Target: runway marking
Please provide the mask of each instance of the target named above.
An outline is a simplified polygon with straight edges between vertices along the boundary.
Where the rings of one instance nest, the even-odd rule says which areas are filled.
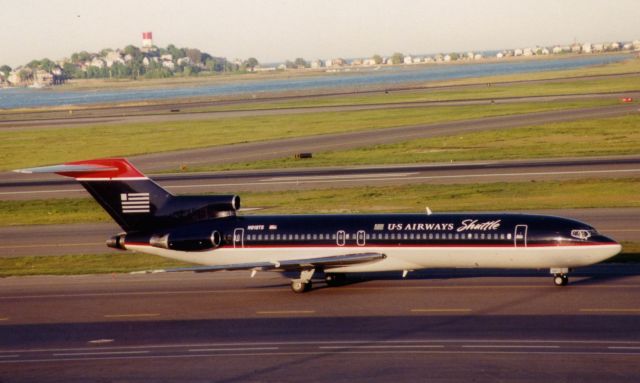
[[[0,355],[0,358],[17,358],[21,356],[18,354],[13,354],[11,355]]]
[[[125,356],[111,355],[94,355],[84,354],[68,355],[72,357],[47,358],[16,360],[1,360],[0,364],[33,363],[49,363],[52,361],[59,362],[63,361],[72,362],[81,361],[81,362],[105,360],[159,359],[179,359],[199,357],[201,358],[249,356],[281,357],[286,356],[315,355],[326,355],[326,351],[316,351],[274,352],[237,353],[195,354],[196,353],[167,355],[137,355],[133,354]],[[484,354],[489,353],[497,355],[548,355],[597,356],[608,357],[631,356],[637,357],[640,353],[636,352],[592,351],[537,351],[533,350],[525,351],[491,351],[485,350],[481,351],[461,350],[368,350],[356,351],[344,350],[345,351],[335,350],[338,354],[356,354],[360,355],[375,354],[400,354],[449,355]],[[76,357],[86,355],[90,357]]]
[[[553,175],[551,176],[568,175],[627,173],[640,172],[640,168],[634,168],[632,169],[594,170],[572,171],[540,172],[504,173],[497,173],[475,174],[475,173],[455,175],[425,176],[409,176],[397,177],[406,180],[426,180],[449,179],[466,179],[470,178],[507,177],[536,176]],[[292,178],[292,181],[268,181],[229,183],[216,183],[180,185],[165,185],[168,189],[193,188],[230,187],[267,185],[311,183],[337,183],[350,180],[356,177],[351,177],[347,179],[311,179],[307,180],[303,177],[298,179]],[[0,195],[55,193],[84,192],[84,189],[67,189],[65,190],[43,190],[0,192]],[[380,178],[379,176],[368,178],[363,177],[356,180],[360,181],[365,181],[369,182],[380,181],[388,181],[389,177]]]
[[[584,308],[579,310],[582,312],[636,312],[640,313],[640,308],[588,308],[584,309]]]
[[[104,356],[111,355],[126,355],[147,354],[151,351],[142,350],[140,351],[123,351],[101,352],[97,352],[75,353],[54,353],[53,356],[93,356],[106,355]]]
[[[444,313],[463,312],[470,312],[473,310],[466,308],[417,308],[409,310],[412,312],[419,313],[440,313],[440,312]]]
[[[640,347],[624,346],[609,346],[608,349],[621,350],[640,350]]]
[[[403,177],[402,180],[425,180],[448,179],[466,179],[475,177],[480,178],[497,177],[495,176],[508,177],[535,176],[554,175],[572,175],[595,174],[627,173],[640,172],[640,168],[636,169],[595,170],[587,171],[568,171],[546,172],[501,173],[473,174],[450,175],[432,176],[425,176]],[[259,186],[285,184],[316,183],[334,183],[343,182],[346,180],[316,180],[304,181],[303,179],[293,180],[294,181],[260,182],[228,183],[206,184],[177,185],[171,186],[165,186],[169,189],[190,188],[232,187],[245,186]],[[390,178],[379,178],[373,177],[371,178],[359,178],[358,181],[365,181],[369,182],[382,181],[388,181]]]
[[[4,192],[0,192],[0,195],[26,194],[52,193],[59,193],[80,192],[85,192],[85,190],[83,189],[61,189],[55,190],[48,189],[50,190],[42,190],[22,191]]]
[[[366,345],[364,346],[319,346],[318,349],[410,349],[431,348],[444,348],[444,345]]]
[[[369,178],[373,176],[370,174],[340,174],[342,175],[319,176],[307,176],[303,175],[297,176],[275,177],[262,179],[261,182],[271,182],[294,181],[300,180],[305,181],[328,180],[349,180],[354,179]],[[416,175],[420,172],[405,172],[403,173],[399,172],[397,173],[376,173],[375,176],[387,178],[392,177],[404,177]]]
[[[106,318],[129,318],[148,317],[156,317],[161,315],[158,313],[135,313],[133,314],[108,314],[103,316]]]
[[[63,243],[41,244],[19,245],[8,245],[0,246],[0,249],[25,248],[35,248],[58,247],[81,246],[89,246],[94,245],[101,244],[101,242],[93,242],[91,243]]]
[[[92,344],[105,344],[114,342],[114,339],[99,339],[95,340],[92,340],[87,342],[87,343]]]
[[[258,351],[273,350],[277,350],[280,348],[278,347],[249,347],[245,348],[220,348],[198,349],[189,349],[188,352],[210,352],[231,351]]]
[[[11,318],[8,317],[0,317],[0,321],[7,321]]]
[[[281,311],[257,311],[256,314],[263,315],[272,315],[270,314],[279,315],[285,315],[306,314],[313,314],[317,312],[314,310],[283,310]]]
[[[461,348],[516,348],[537,349],[559,349],[561,346],[553,345],[462,345]]]
[[[252,294],[257,293],[264,293],[265,289],[250,288],[245,289],[213,290],[193,290],[171,291],[141,292],[101,293],[92,293],[36,295],[12,296],[0,296],[0,300],[31,299],[54,298],[104,297],[123,296],[154,296],[169,295],[192,294],[216,294],[231,293],[235,294],[242,293]],[[491,285],[469,286],[382,286],[360,287],[343,287],[342,290],[456,290],[479,289],[487,290],[490,289],[557,289],[554,285],[542,284],[536,285]],[[622,288],[627,289],[634,288],[640,288],[640,284],[621,284],[617,285],[590,285],[580,286],[580,289],[613,289]],[[270,294],[279,293],[288,294],[291,290],[275,289],[269,291]]]

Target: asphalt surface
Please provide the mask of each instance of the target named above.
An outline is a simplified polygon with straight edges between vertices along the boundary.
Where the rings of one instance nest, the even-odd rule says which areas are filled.
[[[122,252],[106,247],[105,240],[122,231],[115,223],[89,223],[87,224],[16,226],[0,227],[0,237],[2,241],[0,245],[0,257],[10,257],[40,255],[97,254]],[[627,241],[640,242],[640,208],[610,209],[571,209],[523,211],[530,213],[556,215],[577,219],[589,223],[605,234],[619,241]],[[269,214],[269,210],[265,209],[259,214]]]
[[[410,274],[406,281],[393,274],[377,275],[383,279],[362,281],[337,288],[325,288],[320,281],[312,292],[298,296],[290,291],[287,280],[276,274],[260,273],[253,280],[245,273],[6,278],[0,280],[0,381],[5,382],[288,382],[301,381],[317,382],[462,381],[485,382],[508,381],[531,382],[551,381],[572,382],[637,382],[640,378],[640,332],[636,330],[639,317],[640,266],[602,265],[576,271],[568,287],[555,288],[546,272],[444,270]]]
[[[175,194],[187,194],[256,191],[274,191],[378,185],[378,186],[423,183],[435,183],[439,184],[561,180],[581,178],[619,178],[640,176],[640,155],[628,156],[519,160],[403,165],[289,169],[198,173],[158,174],[149,176]],[[19,174],[13,173],[4,178],[0,177],[0,200],[14,200],[79,197],[89,196],[74,180],[53,175],[41,174]]]

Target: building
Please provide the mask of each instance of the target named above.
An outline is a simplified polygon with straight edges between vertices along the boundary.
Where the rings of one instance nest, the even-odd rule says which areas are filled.
[[[592,47],[591,43],[584,43],[582,46],[582,53],[592,53]]]

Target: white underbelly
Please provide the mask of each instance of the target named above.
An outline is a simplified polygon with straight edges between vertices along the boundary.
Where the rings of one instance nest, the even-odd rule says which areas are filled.
[[[567,268],[584,266],[594,264],[611,257],[620,251],[620,245],[614,244],[606,245],[574,246],[552,246],[510,247],[501,246],[463,247],[444,246],[412,247],[408,246],[398,247],[305,247],[227,248],[198,252],[188,252],[169,250],[148,246],[126,246],[129,249],[198,264],[212,266],[261,262],[275,262],[285,260],[306,259],[358,253],[381,253],[387,255],[384,260],[326,270],[333,272],[362,272],[408,270],[431,268]]]

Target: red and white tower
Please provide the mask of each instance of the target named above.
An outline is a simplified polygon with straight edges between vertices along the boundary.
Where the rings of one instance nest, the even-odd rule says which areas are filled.
[[[151,48],[153,45],[152,36],[152,32],[143,32],[142,35],[142,47],[145,48]]]

